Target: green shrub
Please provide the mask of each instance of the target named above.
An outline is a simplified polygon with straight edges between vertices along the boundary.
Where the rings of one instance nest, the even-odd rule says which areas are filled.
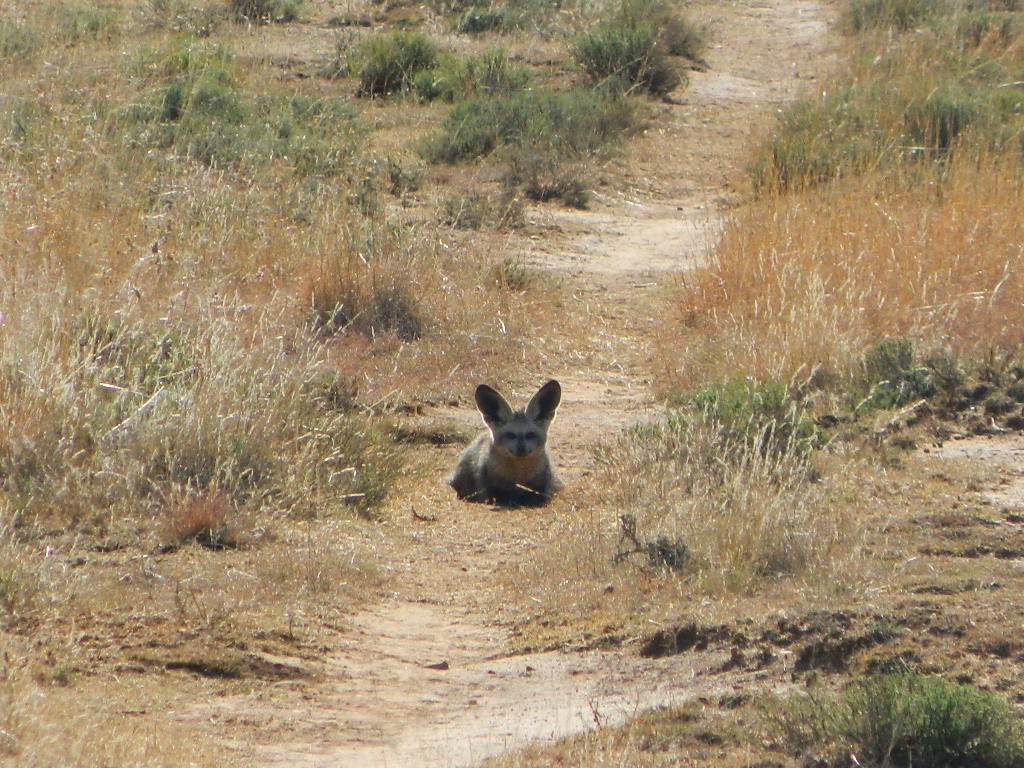
[[[945,4],[945,0],[853,0],[845,10],[841,20],[842,27],[852,32],[862,32],[870,29],[882,27],[905,31],[915,28],[928,16]]]
[[[502,7],[478,7],[470,8],[464,12],[456,28],[457,32],[464,34],[477,34],[487,32],[496,32],[507,33],[525,27],[529,16],[521,9],[506,6]]]
[[[680,82],[680,75],[668,62],[654,26],[646,22],[627,23],[619,20],[602,22],[577,38],[570,47],[570,53],[579,67],[597,84],[614,92],[620,92],[638,88],[654,95],[663,95],[674,89]]]
[[[919,399],[934,396],[938,391],[937,379],[944,381],[950,386],[956,386],[957,379],[949,380],[956,372],[955,365],[951,372],[946,362],[937,356],[933,357],[934,364],[943,366],[946,370],[941,377],[929,366],[916,364],[912,341],[902,337],[884,339],[871,348],[864,356],[862,377],[852,385],[852,392],[859,400],[852,409],[857,413],[896,408]]]
[[[245,93],[232,72],[232,53],[222,46],[187,41],[135,66],[142,71],[152,70],[158,83],[149,104],[132,104],[112,112],[107,129],[123,134],[129,143],[145,147],[173,148],[177,153],[211,167],[258,167],[276,160],[289,163],[298,175],[310,177],[333,175],[341,171],[351,154],[356,134],[354,112],[342,99],[313,99],[272,94],[255,96]]]
[[[47,7],[47,13],[54,25],[54,33],[59,40],[68,44],[74,44],[86,40],[111,39],[120,34],[120,21],[118,12],[115,8],[105,4],[86,4],[76,5],[65,2],[58,2]]]
[[[389,94],[409,87],[418,73],[431,68],[435,65],[438,53],[437,45],[423,34],[415,33],[395,32],[376,36],[367,40],[355,53],[355,68],[359,82],[356,95],[365,97]]]
[[[31,56],[38,51],[40,44],[39,36],[35,30],[23,24],[0,21],[0,58],[7,59],[23,59]]]
[[[229,0],[230,12],[235,20],[246,22],[287,22],[294,21],[298,16],[303,4],[303,0]]]
[[[1018,718],[1007,703],[994,694],[931,676],[906,671],[874,674],[857,681],[836,696],[819,693],[793,695],[780,711],[767,715],[770,722],[795,754],[826,752],[825,766],[848,766],[851,753],[861,765],[924,768],[946,768],[950,766],[971,766],[975,768],[1016,768],[1024,764],[1024,738]]]
[[[443,122],[441,133],[430,137],[421,144],[420,151],[430,162],[454,162],[489,154],[499,147],[508,145],[523,148],[533,148],[540,152],[550,152],[557,157],[582,158],[621,137],[635,123],[633,109],[625,100],[598,95],[586,90],[555,92],[539,89],[502,96],[479,96],[454,104]]]
[[[763,450],[808,452],[825,444],[827,438],[807,414],[805,408],[791,397],[783,384],[777,382],[757,383],[741,379],[734,379],[708,386],[691,394],[688,399],[690,405],[718,432],[724,444],[747,445],[754,444]]]
[[[568,161],[558,156],[557,152],[534,146],[512,146],[503,150],[503,158],[508,165],[502,181],[507,185],[521,187],[526,198],[541,202],[559,200],[569,207],[585,208],[590,199],[590,183],[582,163]]]
[[[450,56],[443,58],[438,67],[418,73],[414,79],[414,89],[421,100],[428,101],[439,99],[449,102],[475,95],[507,93],[523,89],[529,82],[531,74],[528,68],[514,65],[510,62],[506,51],[502,49],[491,49],[476,56],[460,57]]]

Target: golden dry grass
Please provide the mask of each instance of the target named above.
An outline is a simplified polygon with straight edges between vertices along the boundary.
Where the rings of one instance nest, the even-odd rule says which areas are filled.
[[[922,183],[912,184],[872,176],[850,179],[832,187],[757,203],[741,213],[726,230],[707,267],[688,277],[670,299],[677,323],[660,340],[665,361],[664,386],[687,388],[707,379],[745,377],[803,384],[811,378],[850,377],[869,346],[886,337],[908,336],[924,348],[945,349],[965,360],[1005,360],[1018,357],[1024,337],[1015,319],[1024,296],[1020,254],[1022,188],[1016,155],[954,162],[950,168],[923,173]]]

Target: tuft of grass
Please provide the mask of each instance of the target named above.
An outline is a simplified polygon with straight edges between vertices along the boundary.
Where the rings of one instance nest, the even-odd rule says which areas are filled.
[[[435,65],[439,52],[437,45],[425,35],[420,33],[392,32],[371,37],[355,50],[351,67],[358,80],[357,95],[364,97],[383,96],[411,87],[417,75]]]
[[[455,193],[443,199],[440,206],[439,217],[444,224],[460,229],[480,229],[487,225],[499,229],[514,229],[522,226],[524,213],[522,200],[509,190],[499,195],[492,195],[480,190],[471,189],[464,193]]]
[[[794,695],[767,719],[794,754],[825,753],[825,766],[847,765],[852,754],[860,764],[899,767],[968,765],[980,768],[1010,768],[1024,764],[1024,732],[1012,707],[994,693],[907,670],[873,674],[856,681],[835,697],[821,692]]]
[[[354,330],[371,337],[390,332],[403,341],[413,341],[423,336],[430,324],[428,309],[419,301],[418,281],[414,272],[408,268],[408,252],[396,229],[371,227],[363,238],[357,239],[322,262],[319,275],[309,289],[312,328],[321,338]]]
[[[195,541],[206,548],[216,550],[239,547],[240,541],[238,532],[228,519],[231,503],[227,497],[212,490],[203,493],[187,492],[174,494],[167,500],[165,508],[167,535],[174,544]]]
[[[597,458],[617,508],[629,517],[631,526],[653,542],[670,542],[674,550],[687,553],[679,575],[691,578],[693,588],[713,592],[741,592],[757,589],[758,583],[779,578],[810,579],[832,571],[847,553],[843,548],[852,530],[844,514],[828,501],[828,491],[810,468],[808,454],[797,439],[791,439],[768,452],[763,447],[773,442],[774,425],[751,426],[742,435],[729,431],[717,417],[675,409],[661,422],[633,428],[614,443],[601,449]]]

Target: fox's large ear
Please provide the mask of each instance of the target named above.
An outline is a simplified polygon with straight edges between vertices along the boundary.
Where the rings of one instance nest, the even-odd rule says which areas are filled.
[[[550,380],[540,388],[530,401],[526,409],[527,416],[540,422],[550,422],[554,417],[555,411],[560,402],[561,392],[560,384],[555,380]]]
[[[504,424],[512,418],[513,412],[509,404],[497,391],[485,384],[480,384],[475,391],[475,399],[479,410],[486,424],[493,426]]]

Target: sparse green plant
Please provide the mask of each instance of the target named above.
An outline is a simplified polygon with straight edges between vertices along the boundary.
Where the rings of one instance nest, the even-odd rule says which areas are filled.
[[[882,339],[865,354],[863,364],[863,378],[854,385],[854,392],[858,397],[863,396],[854,407],[855,413],[895,408],[921,398],[926,398],[936,394],[937,388],[932,371],[927,366],[916,365],[912,341],[906,337]]]
[[[478,34],[486,32],[498,32],[507,33],[521,28],[525,26],[529,17],[527,13],[520,9],[506,5],[502,6],[475,7],[467,9],[463,14],[457,25],[456,30],[462,34]]]
[[[358,132],[352,109],[340,99],[311,99],[301,96],[249,95],[233,73],[233,53],[224,47],[187,40],[137,62],[134,69],[157,82],[148,103],[132,104],[113,110],[107,122],[109,133],[125,136],[130,146],[173,148],[176,153],[210,167],[257,168],[273,162],[287,162],[302,177],[322,177],[338,174],[350,159]]]
[[[303,0],[229,0],[229,8],[234,19],[238,21],[257,22],[289,22],[297,19],[303,5]]]
[[[844,10],[842,21],[843,27],[852,32],[862,32],[873,28],[884,27],[902,31],[906,31],[917,26],[926,18],[944,5],[948,5],[945,0],[855,0]]]
[[[434,66],[438,55],[438,46],[429,38],[422,33],[393,32],[374,36],[365,41],[355,52],[352,68],[358,78],[357,95],[367,97],[387,95],[411,86],[417,74]]]
[[[119,35],[121,30],[119,14],[115,7],[107,4],[94,4],[88,3],[76,4],[69,2],[54,2],[46,7],[46,12],[54,26],[54,34],[61,42],[71,45],[87,40],[110,39]]]
[[[6,21],[0,21],[0,59],[24,59],[32,56],[37,52],[41,44],[40,38],[36,30],[26,24]]]
[[[474,56],[459,57],[449,56],[443,58],[437,67],[417,73],[413,81],[413,87],[422,101],[444,100],[450,103],[458,99],[478,95],[508,93],[524,89],[528,84],[531,76],[529,69],[511,63],[506,51],[502,49],[491,49]]]
[[[450,163],[486,155],[504,144],[557,153],[560,157],[583,158],[615,141],[634,125],[634,110],[628,102],[619,98],[599,96],[584,90],[557,92],[538,89],[502,96],[479,96],[454,104],[443,122],[441,132],[421,143],[421,152],[429,161]]]
[[[791,696],[783,706],[767,715],[768,723],[796,755],[811,751],[824,757],[826,766],[848,765],[851,753],[860,765],[934,768],[967,765],[983,768],[1014,768],[1024,763],[1024,733],[1012,708],[996,694],[904,669],[896,672],[872,674],[855,681],[837,696],[820,691]]]

